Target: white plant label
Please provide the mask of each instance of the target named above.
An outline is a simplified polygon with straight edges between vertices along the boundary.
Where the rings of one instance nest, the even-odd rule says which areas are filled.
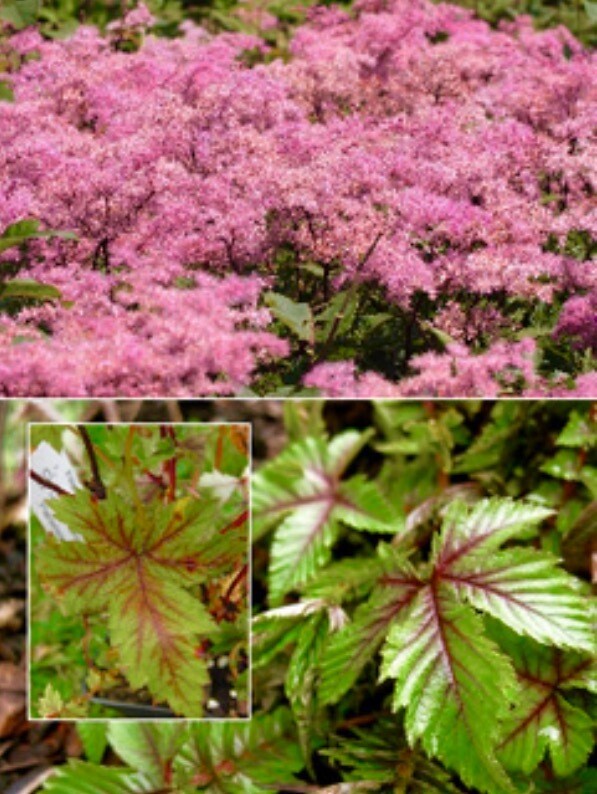
[[[70,493],[81,487],[76,473],[70,461],[65,453],[56,451],[51,445],[44,441],[36,449],[30,457],[30,469]],[[48,501],[58,496],[55,492],[34,480],[30,478],[30,487],[29,496],[31,508],[46,530],[62,540],[70,541],[84,539],[80,535],[71,531],[64,523],[57,520]]]

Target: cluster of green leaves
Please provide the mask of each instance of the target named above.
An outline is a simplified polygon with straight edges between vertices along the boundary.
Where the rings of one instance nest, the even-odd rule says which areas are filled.
[[[305,10],[314,5],[331,5],[330,0],[252,0],[245,2],[238,0],[147,0],[146,4],[159,20],[155,32],[161,35],[175,35],[183,19],[191,18],[217,31],[222,30],[259,32],[259,24],[244,12],[266,11],[278,20],[278,29],[263,31],[266,39],[283,55],[293,27],[305,20]],[[81,20],[104,27],[137,4],[132,0],[6,0],[0,10],[0,19],[16,30],[38,23],[46,36],[63,37],[71,34]],[[587,46],[594,46],[597,40],[597,4],[592,0],[452,0],[457,4],[473,9],[477,15],[494,25],[503,20],[509,20],[520,14],[530,14],[539,29],[561,24],[565,25]],[[350,7],[350,0],[340,0],[336,4]]]
[[[251,17],[250,13],[243,16],[242,10],[256,11],[266,10],[278,19],[280,28],[287,36],[290,28],[304,20],[305,14],[304,9],[315,4],[316,0],[303,0],[299,4],[285,0],[253,0],[249,3],[242,3],[237,0],[146,0],[146,5],[157,19],[153,32],[158,35],[171,36],[178,34],[179,25],[186,19],[192,19],[215,31],[227,30],[231,31],[256,32],[260,27]],[[110,23],[121,18],[127,11],[136,7],[136,0],[7,0],[0,11],[0,21],[8,24],[13,29],[19,30],[37,23],[44,35],[50,38],[62,38],[72,34],[80,23],[93,24],[103,29]],[[277,35],[269,34],[270,43],[275,43]]]
[[[255,618],[254,668],[270,678],[279,676],[296,719],[306,765],[315,774],[326,756],[343,779],[383,790],[383,784],[416,791],[468,790],[495,793],[522,791],[529,782],[555,792],[562,776],[573,791],[584,791],[590,773],[583,767],[593,746],[591,693],[595,693],[594,633],[588,585],[569,571],[589,576],[595,532],[596,469],[589,457],[597,438],[597,426],[590,405],[503,402],[493,406],[483,403],[377,403],[372,410],[382,437],[348,429],[328,439],[317,411],[292,407],[295,441],[254,478],[255,536],[265,539],[273,528],[268,567],[268,609]],[[370,740],[377,753],[357,752],[353,726],[370,723],[377,726]],[[445,783],[451,771],[461,780]]]
[[[292,717],[287,709],[278,709],[271,714],[256,717],[249,723],[139,724],[95,723],[81,724],[78,729],[88,757],[93,763],[75,761],[57,771],[45,786],[46,791],[56,794],[138,794],[142,792],[173,792],[185,794],[199,790],[229,794],[281,791],[295,780],[293,773],[301,769],[302,761],[294,740],[295,735]],[[126,767],[99,766],[109,745]]]
[[[27,259],[26,247],[30,240],[57,237],[65,239],[73,239],[74,235],[68,232],[46,231],[40,230],[38,221],[31,219],[25,219],[12,224],[5,228],[0,237],[0,254],[8,250],[16,248],[21,252],[18,260],[9,262],[5,261],[0,263],[0,312],[12,313],[33,302],[56,300],[61,299],[61,293],[56,287],[30,279],[17,279],[13,277],[25,266]],[[0,92],[0,100],[4,99]]]
[[[288,339],[292,352],[283,363],[264,363],[258,370],[252,389],[257,395],[304,396],[312,392],[301,385],[303,377],[321,362],[354,360],[357,370],[373,370],[393,383],[410,374],[410,362],[413,356],[429,350],[441,351],[457,341],[444,331],[434,326],[434,317],[455,301],[466,316],[478,310],[496,310],[511,321],[511,330],[504,330],[504,338],[515,343],[532,336],[537,342],[537,371],[548,378],[555,372],[571,375],[592,372],[597,364],[592,349],[578,347],[571,339],[553,332],[568,295],[560,292],[549,305],[538,298],[522,298],[497,289],[487,296],[464,291],[431,298],[424,292],[414,294],[408,307],[403,307],[389,300],[384,287],[371,282],[354,279],[339,288],[332,285],[342,274],[338,264],[303,261],[299,252],[288,245],[280,248],[275,255],[273,288],[262,297],[273,318],[271,329],[276,335]],[[553,236],[547,240],[544,250],[586,262],[595,259],[596,242],[587,231],[571,231],[562,245]],[[466,341],[473,353],[483,353],[493,342],[490,334],[475,333],[475,338]],[[374,251],[378,241],[374,240],[361,261],[361,267]],[[516,394],[518,384],[504,385],[504,393]],[[269,266],[263,268],[263,276],[270,276]]]
[[[587,762],[593,743],[595,675],[590,585],[596,530],[595,407],[582,402],[312,402],[286,404],[287,447],[255,475],[253,494],[255,521],[254,578],[254,717],[250,724],[147,725],[95,724],[79,726],[88,761],[70,761],[45,784],[52,794],[142,792],[285,792],[445,794],[523,792],[582,794],[595,789],[597,777]],[[114,767],[112,751],[124,765]]]
[[[123,677],[134,692],[146,687],[155,702],[166,702],[177,715],[200,717],[209,694],[208,645],[225,651],[247,646],[246,580],[248,565],[247,441],[243,426],[90,425],[87,434],[103,473],[99,478],[92,464],[92,479],[80,478],[86,486],[50,500],[52,512],[78,539],[65,541],[37,529],[32,559],[34,575],[50,598],[49,608],[38,589],[33,589],[32,614],[33,696],[51,673],[52,654],[47,652],[48,627],[60,628],[58,639],[77,648],[66,657],[86,664],[85,684],[90,697]],[[81,716],[82,690],[65,713],[61,693],[47,688],[39,704],[43,716]],[[41,425],[31,429],[34,448],[43,440],[61,449],[66,431],[63,426]],[[57,607],[69,620],[64,624],[55,615]],[[40,667],[41,681],[35,682]]]
[[[482,309],[496,309],[512,321],[512,329],[503,336],[514,343],[531,336],[537,341],[537,371],[547,378],[555,372],[573,375],[593,371],[596,364],[593,351],[576,347],[574,341],[563,336],[555,337],[553,331],[567,296],[559,294],[550,305],[538,299],[530,300],[508,295],[503,291],[484,296],[467,293],[441,297],[434,301],[421,292],[414,296],[408,309],[401,307],[388,300],[383,287],[371,283],[354,281],[348,286],[332,291],[329,286],[332,273],[317,263],[302,263],[296,258],[292,263],[293,278],[287,279],[285,266],[278,271],[276,290],[265,293],[264,300],[274,319],[270,330],[289,341],[293,352],[285,361],[261,365],[252,388],[253,394],[282,396],[308,396],[312,391],[301,385],[302,378],[321,362],[353,360],[358,370],[373,370],[393,383],[410,374],[409,363],[412,357],[429,350],[441,351],[457,340],[433,325],[433,317],[455,299],[465,314]],[[475,353],[483,353],[492,343],[491,335],[478,334],[469,347]],[[581,261],[589,261],[595,253],[584,248],[570,253]],[[516,394],[521,384],[503,384],[504,393]]]
[[[408,310],[388,300],[384,287],[355,279],[341,288],[333,287],[334,279],[340,275],[340,268],[332,263],[304,262],[291,247],[284,247],[276,253],[274,289],[264,295],[264,302],[274,318],[272,329],[276,334],[289,340],[293,352],[282,365],[262,365],[253,388],[256,393],[281,396],[307,392],[299,385],[303,377],[319,362],[354,360],[358,367],[373,369],[391,380],[397,380],[407,374],[409,358],[433,345],[439,350],[448,339],[439,337],[424,319],[432,312],[432,301],[423,293],[417,294]],[[370,256],[375,247],[375,242],[364,256],[363,262]]]

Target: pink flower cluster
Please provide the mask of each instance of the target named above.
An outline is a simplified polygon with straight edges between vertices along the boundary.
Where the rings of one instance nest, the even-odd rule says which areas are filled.
[[[539,377],[535,347],[524,335],[524,321],[507,315],[511,298],[531,307],[567,298],[554,339],[570,334],[576,346],[595,347],[597,274],[593,265],[561,253],[572,230],[597,237],[595,124],[596,74],[594,59],[563,28],[538,34],[524,17],[496,32],[461,8],[418,0],[359,0],[353,17],[335,8],[317,10],[293,38],[291,60],[247,66],[242,54],[267,50],[258,38],[237,34],[211,35],[187,22],[183,37],[169,41],[147,35],[138,52],[120,52],[94,29],[82,26],[70,40],[44,41],[30,30],[13,37],[12,46],[22,54],[36,52],[12,77],[15,102],[0,102],[0,229],[21,218],[39,218],[44,228],[73,231],[76,240],[53,239],[28,243],[26,276],[58,286],[65,301],[25,310],[0,320],[0,383],[4,395],[199,395],[236,393],[251,386],[257,366],[288,355],[288,343],[274,335],[260,296],[276,285],[276,254],[292,249],[297,263],[317,262],[338,271],[337,286],[354,280],[384,288],[388,303],[410,316],[422,294],[437,308],[422,320],[453,339],[442,352],[435,348],[411,358],[409,376],[390,384],[374,372],[358,374],[352,362],[321,363],[304,380],[328,394],[482,395],[557,391],[564,379]],[[128,23],[141,27],[152,22],[143,8]]]

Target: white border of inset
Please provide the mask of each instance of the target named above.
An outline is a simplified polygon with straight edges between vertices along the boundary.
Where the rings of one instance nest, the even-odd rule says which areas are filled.
[[[110,721],[134,723],[197,722],[225,722],[246,723],[251,721],[253,714],[252,621],[253,603],[253,564],[252,549],[253,545],[252,500],[253,470],[253,426],[250,420],[240,421],[203,421],[199,422],[171,421],[118,421],[84,422],[70,421],[33,421],[26,424],[26,441],[27,485],[26,490],[27,524],[26,543],[27,541],[26,578],[27,585],[26,604],[27,625],[25,638],[26,642],[27,676],[26,683],[27,718],[30,722],[52,722],[56,721],[74,723],[104,723]],[[248,431],[248,456],[247,509],[248,513],[246,623],[247,621],[247,660],[248,666],[247,689],[247,715],[243,717],[220,717],[216,716],[190,717],[169,716],[165,717],[52,717],[44,718],[31,715],[31,560],[32,553],[31,528],[32,510],[30,500],[31,481],[30,474],[31,442],[31,426],[57,426],[70,427],[99,425],[128,426],[220,427],[239,426],[246,427]]]

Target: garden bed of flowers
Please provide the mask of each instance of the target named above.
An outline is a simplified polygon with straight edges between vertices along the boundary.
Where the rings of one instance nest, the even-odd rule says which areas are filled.
[[[330,396],[589,395],[597,385],[597,274],[594,263],[597,216],[595,198],[595,59],[563,26],[538,33],[527,16],[492,27],[462,7],[419,0],[359,0],[351,10],[313,8],[284,53],[245,33],[211,33],[189,21],[182,24],[180,37],[165,39],[150,34],[154,20],[143,5],[103,32],[83,24],[67,39],[47,40],[30,26],[2,41],[3,57],[9,64],[0,105],[0,232],[4,228],[0,306],[0,382],[3,395],[205,395],[319,392]],[[54,287],[50,297],[10,298],[11,278]],[[19,222],[34,220],[37,232],[18,237]]]

